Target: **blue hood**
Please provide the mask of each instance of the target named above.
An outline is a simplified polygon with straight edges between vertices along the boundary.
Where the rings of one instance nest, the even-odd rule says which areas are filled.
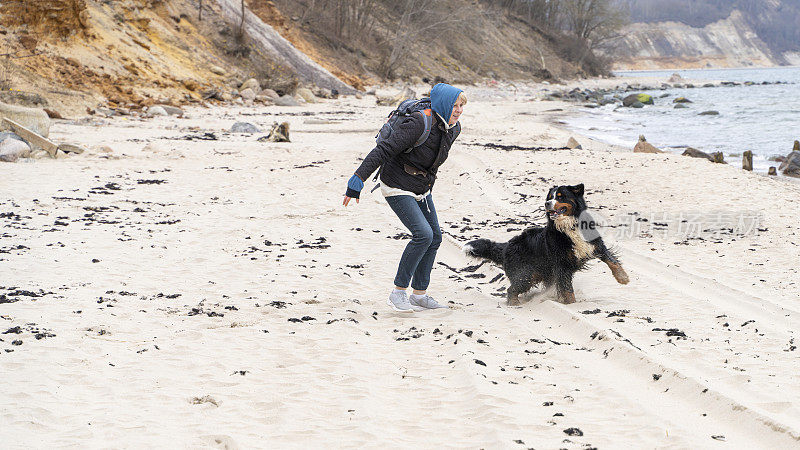
[[[448,121],[452,113],[453,107],[462,90],[445,83],[438,83],[432,88],[430,96],[433,110],[435,112],[446,122]]]

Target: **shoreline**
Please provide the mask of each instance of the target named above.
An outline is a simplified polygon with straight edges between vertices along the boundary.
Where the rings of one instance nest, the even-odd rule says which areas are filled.
[[[570,104],[573,108],[567,108],[551,116],[549,122],[554,128],[560,128],[565,132],[570,133],[576,137],[579,141],[584,140],[589,140],[596,141],[610,147],[620,152],[628,152],[632,153],[635,142],[629,147],[625,146],[601,139],[581,134],[581,130],[571,128],[563,119],[567,118],[580,117],[588,112],[579,111],[581,105],[574,105]],[[762,176],[766,178],[780,180],[790,183],[800,183],[800,179],[784,175],[778,172],[778,175],[768,175],[767,170],[757,170],[755,167],[751,173]],[[666,147],[667,151],[662,149],[663,153],[687,158],[691,158],[680,153],[686,148],[683,146],[676,146],[677,150],[670,150],[674,147]],[[733,167],[737,167],[741,165],[741,158],[735,164],[730,161],[726,161],[726,165]],[[700,163],[707,160],[703,158],[692,158]],[[774,162],[776,168],[781,162]],[[730,155],[725,155],[726,157],[734,157]],[[744,172],[748,172],[743,169],[739,167]]]
[[[667,72],[671,71],[678,72],[682,71],[693,72],[723,70],[761,70],[799,68],[800,68],[800,65],[787,65],[785,66],[763,66],[727,67],[690,68],[675,68],[653,69],[634,69],[612,70],[612,73],[632,73],[641,72],[645,73],[660,72]]]

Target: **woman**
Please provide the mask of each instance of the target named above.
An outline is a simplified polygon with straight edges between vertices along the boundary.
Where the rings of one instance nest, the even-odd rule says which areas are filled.
[[[405,312],[427,309],[446,308],[426,293],[435,256],[442,240],[442,235],[431,193],[438,169],[448,156],[450,147],[460,131],[459,118],[467,101],[464,91],[447,84],[439,83],[431,91],[431,108],[435,116],[428,138],[420,146],[413,146],[426,130],[423,111],[400,119],[390,137],[380,141],[366,157],[349,181],[343,203],[345,207],[353,197],[358,201],[365,180],[380,166],[381,190],[391,208],[413,235],[403,252],[394,282],[394,287],[386,303],[395,310]],[[410,297],[405,293],[410,283],[413,291]]]

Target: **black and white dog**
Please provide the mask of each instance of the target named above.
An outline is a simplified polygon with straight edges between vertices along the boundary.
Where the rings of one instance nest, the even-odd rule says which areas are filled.
[[[583,197],[585,185],[579,184],[574,186],[559,186],[551,188],[547,195],[545,204],[547,223],[545,227],[532,226],[505,243],[499,243],[484,239],[473,240],[464,246],[464,252],[470,256],[491,261],[501,266],[510,281],[507,296],[509,305],[519,305],[519,296],[538,284],[548,288],[554,285],[561,303],[575,303],[572,280],[575,273],[585,268],[588,261],[597,257],[606,264],[619,284],[627,284],[630,279],[613,252],[607,248],[596,230],[591,230],[594,224],[588,224],[585,214],[587,207]]]

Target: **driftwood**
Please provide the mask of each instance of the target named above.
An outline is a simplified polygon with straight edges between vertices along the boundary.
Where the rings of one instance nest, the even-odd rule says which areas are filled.
[[[258,141],[263,142],[290,142],[289,135],[289,123],[287,122],[280,123],[274,122],[272,126],[271,130],[268,135],[257,139]]]

